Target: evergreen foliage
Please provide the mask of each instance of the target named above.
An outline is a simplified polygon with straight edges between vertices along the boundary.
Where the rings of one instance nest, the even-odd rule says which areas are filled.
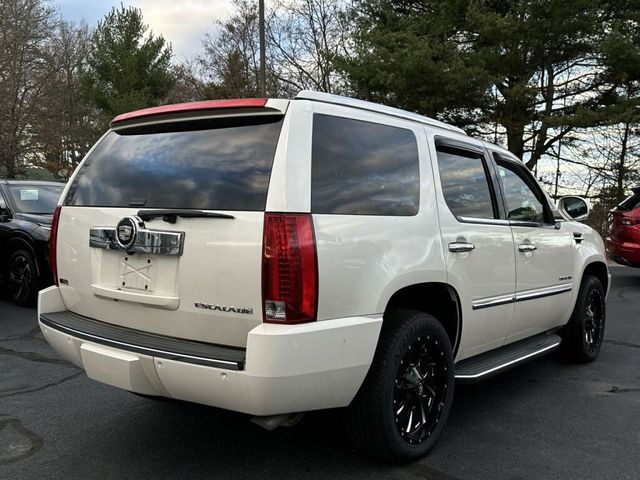
[[[116,114],[160,104],[165,96],[170,92],[175,82],[174,70],[171,64],[172,49],[162,36],[156,36],[150,31],[147,35],[148,27],[144,22],[141,11],[135,8],[122,6],[118,9],[113,8],[96,27],[92,36],[87,61],[87,69],[82,78],[82,84],[93,103],[103,114],[103,127]]]
[[[532,168],[562,140],[575,130],[615,122],[621,112],[637,106],[636,91],[621,99],[620,88],[638,73],[637,36],[640,9],[637,1],[565,0],[360,0],[354,10],[356,55],[342,61],[342,66],[356,95],[448,120],[474,133],[488,134],[487,126],[494,126],[494,134],[504,133],[508,148]]]

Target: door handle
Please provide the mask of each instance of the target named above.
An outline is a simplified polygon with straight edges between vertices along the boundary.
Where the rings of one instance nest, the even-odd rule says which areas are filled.
[[[530,243],[524,243],[518,245],[518,250],[521,252],[531,252],[537,250],[537,248],[534,244]]]
[[[467,252],[471,251],[475,249],[475,245],[473,243],[463,242],[453,242],[448,244],[448,250],[453,253],[458,253]]]

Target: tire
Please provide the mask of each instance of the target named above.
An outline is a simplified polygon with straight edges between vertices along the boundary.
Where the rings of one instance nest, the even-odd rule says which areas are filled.
[[[454,388],[454,369],[452,352],[449,339],[442,325],[431,315],[421,312],[409,310],[394,310],[385,316],[380,337],[371,367],[360,390],[347,410],[347,433],[356,447],[367,454],[398,463],[408,462],[421,458],[435,445],[446,422],[452,404]]]
[[[590,362],[596,359],[600,351],[604,335],[606,312],[605,291],[599,279],[593,276],[588,275],[583,278],[574,310],[568,323],[563,329],[563,335],[562,347],[567,358],[573,362],[582,363]]]
[[[39,289],[40,281],[35,261],[33,256],[29,251],[21,249],[13,253],[9,259],[8,270],[8,283],[9,289],[13,303],[20,306],[31,306],[35,305]]]

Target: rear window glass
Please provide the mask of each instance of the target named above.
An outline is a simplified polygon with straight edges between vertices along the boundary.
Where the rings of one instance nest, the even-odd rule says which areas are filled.
[[[248,117],[193,121],[132,128],[108,133],[92,153],[76,176],[65,200],[65,205],[82,206],[168,208],[215,210],[236,210],[259,211],[265,209],[269,178],[283,118],[279,117]]]
[[[629,211],[634,210],[640,208],[640,194],[636,193],[626,199],[617,206],[614,210],[623,211]]]
[[[315,114],[313,122],[312,161],[312,212],[320,214],[339,214],[405,216],[416,215],[419,207],[419,163],[416,137],[411,130],[368,122],[320,114]]]
[[[64,185],[12,185],[8,188],[12,201],[18,212],[36,214],[52,214],[56,207],[63,189]]]

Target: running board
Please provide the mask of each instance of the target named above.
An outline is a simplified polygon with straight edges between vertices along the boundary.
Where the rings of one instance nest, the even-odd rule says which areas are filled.
[[[459,362],[455,365],[455,378],[458,383],[473,383],[482,380],[550,352],[558,348],[561,342],[561,337],[556,333],[545,333],[511,344],[510,344]]]

